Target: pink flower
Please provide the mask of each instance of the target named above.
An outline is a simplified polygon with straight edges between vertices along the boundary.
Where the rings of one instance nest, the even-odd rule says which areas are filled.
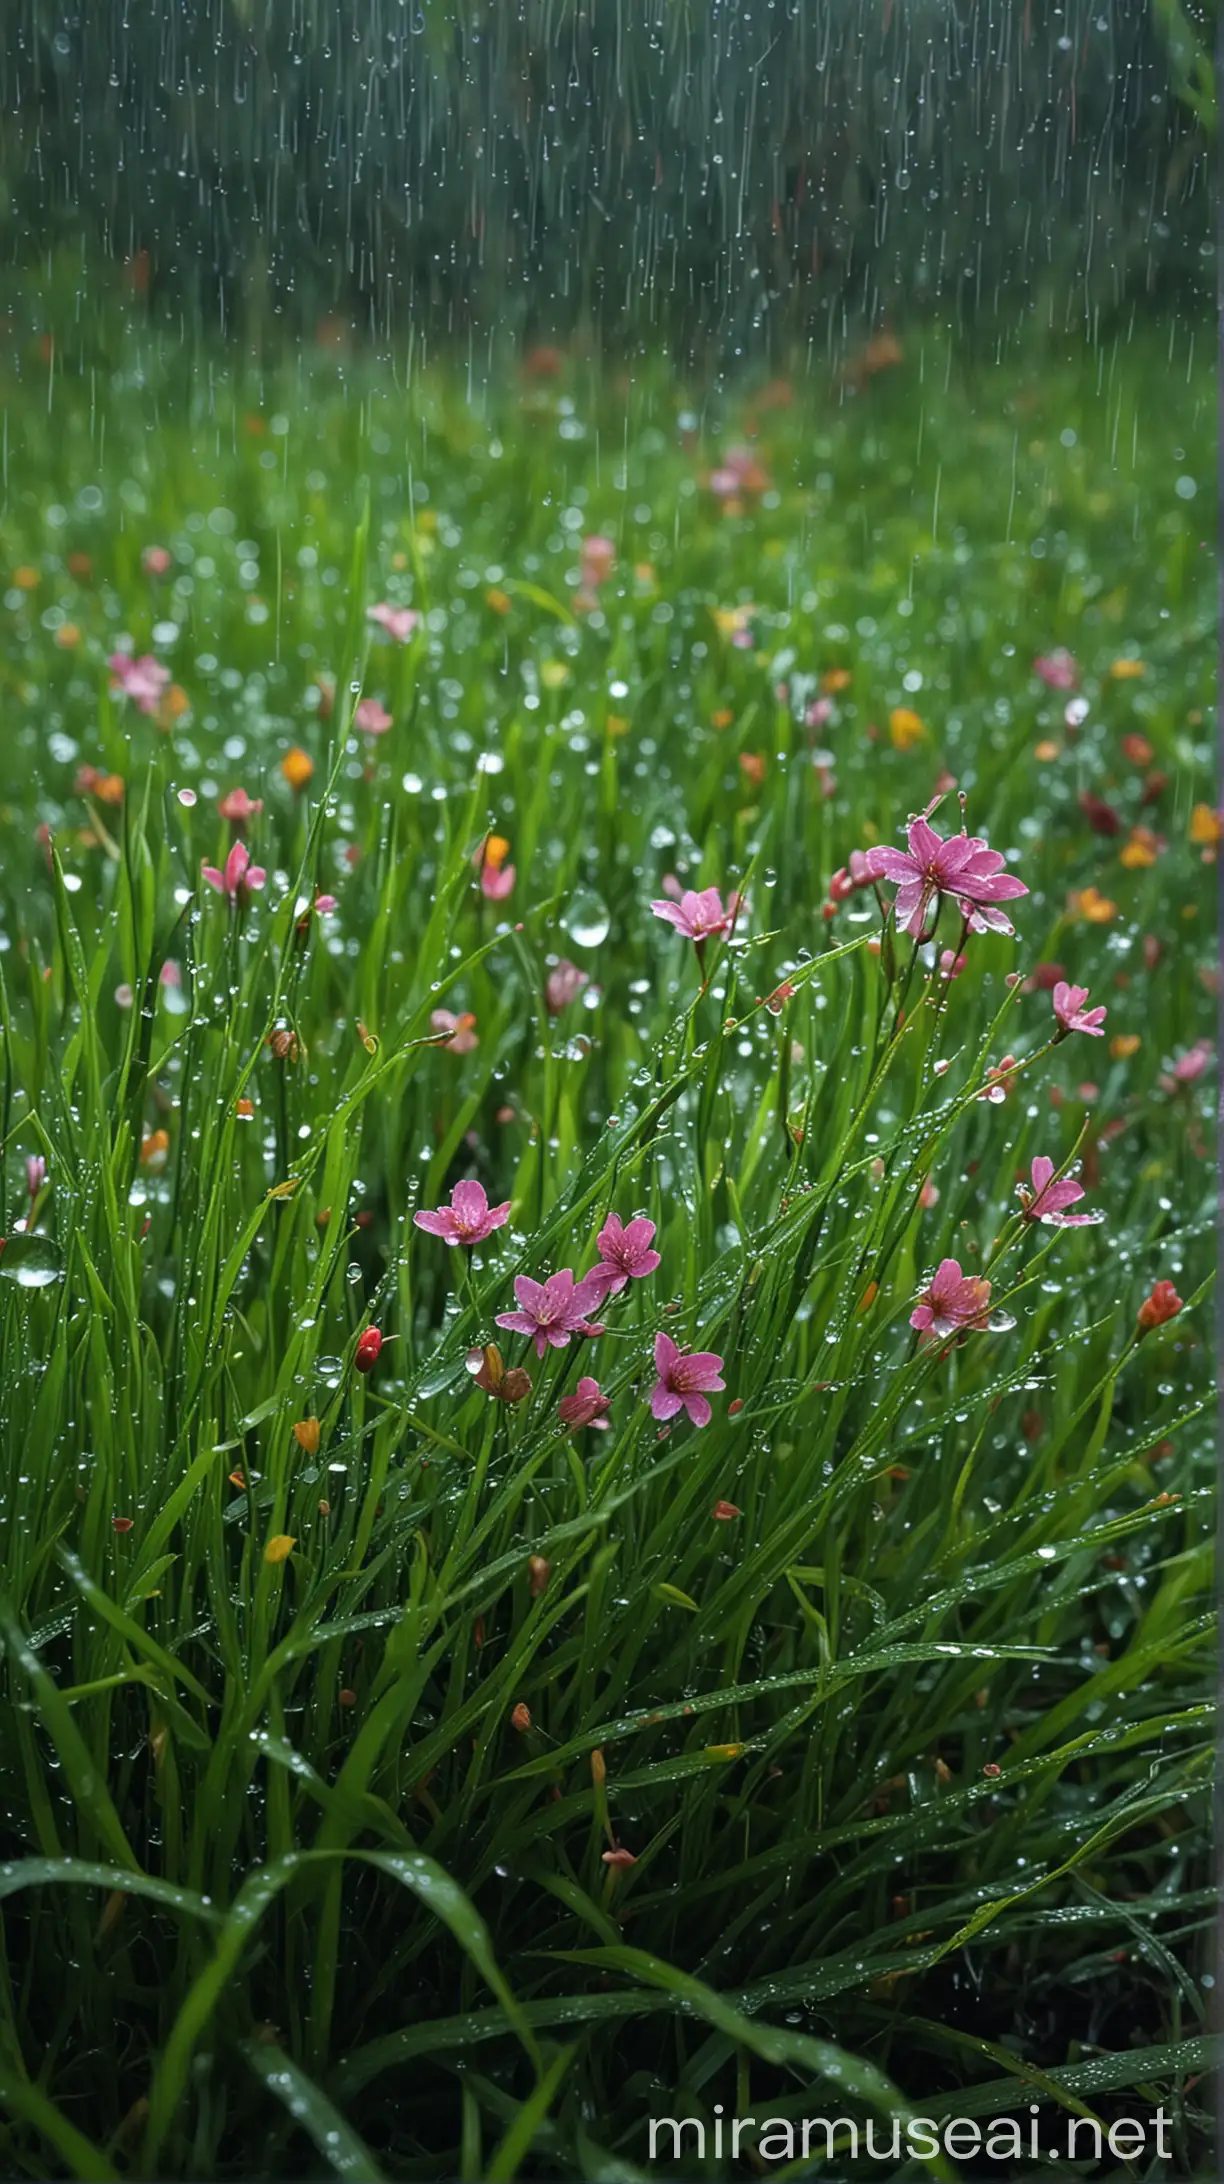
[[[1002,1104],[1015,1088],[1012,1073],[1017,1065],[1017,1057],[1009,1053],[1003,1057],[999,1064],[989,1066],[986,1082],[982,1090],[977,1094],[977,1098],[993,1104]]]
[[[678,904],[667,901],[653,901],[650,906],[654,915],[673,926],[684,935],[698,944],[729,930],[736,914],[737,898],[730,897],[725,908],[717,888],[710,887],[698,893],[692,890],[684,891]]]
[[[589,982],[589,975],[567,959],[561,958],[548,976],[545,988],[546,1004],[550,1014],[557,1015],[569,1005]]]
[[[1067,1226],[1092,1225],[1102,1217],[1097,1214],[1070,1214],[1065,1209],[1078,1202],[1085,1194],[1082,1185],[1068,1177],[1054,1181],[1054,1163],[1047,1156],[1037,1156],[1031,1164],[1031,1190],[1023,1184],[1016,1186],[1025,1219],[1057,1227]]]
[[[162,965],[159,975],[159,984],[166,989],[180,989],[182,984],[182,976],[181,969],[178,963],[172,959],[167,959]]]
[[[481,891],[487,900],[498,901],[507,899],[513,890],[516,879],[516,867],[512,864],[496,864],[486,862],[481,865],[479,878]]]
[[[940,975],[945,981],[950,982],[960,976],[966,966],[967,958],[963,953],[955,954],[951,949],[944,949],[940,955],[939,964]]]
[[[559,1416],[567,1426],[579,1428],[591,1425],[602,1431],[607,1431],[606,1413],[610,1407],[610,1399],[603,1394],[597,1381],[585,1376],[579,1379],[576,1392],[561,1399],[558,1405]]]
[[[1036,657],[1033,662],[1034,673],[1050,688],[1059,691],[1066,691],[1074,688],[1078,680],[1079,670],[1073,655],[1065,648],[1059,647],[1049,654]]]
[[[1104,1005],[1085,1012],[1083,1004],[1088,998],[1089,989],[1059,981],[1053,988],[1053,1007],[1058,1026],[1055,1040],[1063,1038],[1073,1031],[1080,1031],[1095,1036],[1103,1036],[1102,1026],[1107,1013]]]
[[[132,699],[141,711],[149,715],[155,713],[162,696],[171,681],[169,670],[152,655],[144,655],[137,658],[117,652],[107,660],[114,679],[112,687]]]
[[[159,545],[150,545],[144,549],[142,556],[142,567],[147,574],[158,576],[165,574],[171,568],[172,558],[169,550]]]
[[[601,1261],[585,1279],[599,1284],[601,1297],[616,1295],[625,1288],[630,1280],[644,1278],[654,1272],[661,1263],[660,1254],[652,1248],[656,1224],[640,1215],[623,1226],[618,1215],[612,1213],[596,1239]]]
[[[496,1207],[490,1207],[484,1187],[477,1180],[463,1180],[452,1188],[450,1207],[431,1211],[418,1210],[414,1215],[414,1224],[452,1246],[477,1244],[506,1223],[511,1209],[511,1202],[507,1201]]]
[[[46,1162],[44,1156],[38,1154],[26,1156],[27,1191],[31,1202],[36,1200],[46,1180]]]
[[[608,537],[596,533],[583,538],[581,549],[581,581],[585,587],[594,588],[608,579],[615,565],[616,555],[615,543]]]
[[[988,1323],[988,1309],[992,1284],[984,1278],[964,1275],[958,1260],[946,1258],[941,1261],[929,1286],[921,1295],[910,1317],[910,1326],[931,1338],[940,1339],[967,1329],[984,1329]]]
[[[473,1050],[480,1044],[475,1030],[476,1016],[469,1014],[456,1015],[442,1007],[432,1011],[430,1020],[431,1032],[436,1038],[445,1035],[446,1050],[462,1055]]]
[[[712,1415],[707,1393],[721,1391],[726,1387],[721,1375],[723,1360],[717,1354],[702,1352],[682,1353],[670,1337],[661,1331],[655,1337],[654,1356],[658,1378],[650,1398],[652,1415],[659,1421],[669,1420],[683,1410],[695,1426],[702,1427],[709,1422]]]
[[[386,634],[396,642],[404,643],[412,636],[420,621],[419,611],[409,608],[396,608],[386,603],[380,603],[367,610],[367,618],[381,627]]]
[[[360,731],[373,735],[385,734],[393,724],[392,716],[376,698],[364,698],[358,703],[353,716],[354,724]]]
[[[202,867],[203,877],[211,888],[235,901],[263,888],[267,876],[264,868],[252,865],[249,852],[244,842],[239,840],[231,847],[223,872],[207,864]]]
[[[869,850],[866,859],[871,879],[884,878],[899,885],[894,907],[897,924],[916,938],[922,936],[931,905],[946,895],[956,899],[974,931],[993,930],[1011,933],[1014,927],[996,905],[1030,892],[1025,884],[1004,870],[1004,859],[981,839],[962,833],[945,840],[938,835],[924,816],[911,820],[907,832],[908,851],[903,852],[886,845]]]
[[[519,1310],[495,1316],[498,1326],[529,1336],[534,1342],[538,1356],[543,1357],[547,1347],[565,1348],[573,1334],[592,1335],[603,1331],[589,1322],[586,1315],[599,1306],[603,1289],[589,1277],[577,1283],[571,1270],[563,1269],[542,1284],[526,1276],[516,1277],[514,1288]]]
[[[1181,1054],[1173,1063],[1170,1076],[1161,1078],[1162,1087],[1170,1090],[1196,1082],[1206,1070],[1213,1057],[1214,1049],[1212,1042],[1204,1040]]]
[[[252,799],[244,788],[238,786],[220,799],[217,806],[218,813],[222,818],[241,824],[259,814],[263,808],[263,799]]]

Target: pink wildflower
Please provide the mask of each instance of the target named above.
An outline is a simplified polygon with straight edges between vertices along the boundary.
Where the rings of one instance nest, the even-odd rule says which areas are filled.
[[[1017,1065],[1017,1057],[1009,1053],[1003,1057],[998,1065],[989,1065],[986,1083],[976,1097],[992,1104],[1002,1104],[1016,1087],[1012,1073]]]
[[[486,861],[481,867],[479,876],[481,892],[487,900],[498,901],[507,899],[513,890],[516,878],[516,867],[512,864],[495,864]]]
[[[220,799],[217,806],[218,814],[224,819],[241,824],[258,815],[263,809],[263,799],[252,799],[244,788],[238,786]]]
[[[822,697],[809,704],[804,713],[804,724],[810,728],[817,728],[826,725],[834,715],[835,708],[832,699],[828,697]]]
[[[1092,1225],[1102,1217],[1096,1214],[1070,1214],[1065,1210],[1085,1196],[1084,1188],[1070,1177],[1054,1180],[1054,1162],[1045,1156],[1038,1156],[1032,1161],[1030,1189],[1022,1183],[1017,1189],[1025,1219],[1056,1227]]]
[[[1169,1075],[1160,1077],[1162,1089],[1173,1091],[1196,1082],[1206,1070],[1214,1054],[1213,1043],[1207,1040],[1202,1040],[1176,1058]]]
[[[39,1154],[26,1156],[27,1189],[31,1204],[36,1200],[46,1180],[46,1164],[45,1157]]]
[[[899,886],[894,906],[897,924],[916,938],[922,936],[931,906],[946,895],[956,899],[974,931],[992,930],[1012,933],[1013,927],[997,904],[1028,894],[1027,885],[1004,870],[1004,859],[982,839],[962,833],[943,840],[923,816],[909,822],[906,852],[882,845],[866,853],[871,877],[890,880]]]
[[[1050,653],[1036,657],[1033,662],[1034,673],[1050,688],[1059,691],[1066,691],[1074,688],[1078,680],[1079,670],[1073,655],[1065,648],[1059,647]]]
[[[169,670],[152,655],[144,655],[137,658],[117,652],[107,660],[114,679],[112,687],[132,699],[141,711],[148,715],[154,714],[171,680]]]
[[[562,958],[550,972],[545,984],[545,999],[549,1014],[556,1015],[561,1013],[577,996],[589,982],[588,974],[566,958]]]
[[[581,549],[581,582],[585,588],[594,589],[609,578],[615,566],[616,554],[615,543],[608,537],[598,534],[591,534],[583,538]]]
[[[725,907],[717,888],[710,887],[698,893],[692,890],[684,891],[678,905],[668,901],[653,901],[650,906],[655,916],[672,925],[686,937],[701,945],[710,938],[728,931],[735,915],[736,897],[731,897]]]
[[[1086,1011],[1082,1006],[1088,998],[1089,989],[1059,981],[1053,988],[1053,1007],[1058,1026],[1056,1041],[1065,1037],[1073,1031],[1080,1031],[1093,1036],[1103,1036],[1102,1028],[1107,1012],[1103,1005]]]
[[[223,871],[207,864],[202,867],[203,877],[213,890],[235,901],[263,888],[267,876],[264,868],[252,865],[249,852],[244,842],[236,841],[228,854]]]
[[[354,724],[360,731],[372,735],[382,735],[390,729],[393,723],[393,717],[376,698],[364,698],[357,704],[353,718]]]
[[[558,1405],[559,1416],[568,1427],[580,1428],[592,1425],[602,1431],[608,1430],[605,1414],[610,1407],[610,1399],[603,1394],[597,1381],[585,1376],[579,1379],[576,1392],[561,1399]]]
[[[437,1008],[432,1011],[430,1021],[431,1032],[436,1038],[445,1036],[444,1041],[447,1050],[457,1054],[464,1054],[475,1049],[480,1044],[475,1030],[476,1016],[467,1013],[457,1015],[443,1008]]]
[[[966,966],[967,959],[964,953],[955,953],[949,949],[944,949],[940,955],[939,964],[940,977],[949,983],[960,976]]]
[[[512,1204],[508,1201],[491,1208],[484,1188],[478,1180],[463,1180],[452,1188],[450,1207],[432,1211],[418,1210],[413,1217],[416,1226],[441,1239],[450,1246],[476,1245],[507,1222]]]
[[[169,570],[172,564],[172,557],[169,550],[159,545],[150,545],[142,552],[142,567],[147,574],[158,576],[163,575]]]
[[[1166,1323],[1180,1313],[1183,1308],[1183,1302],[1171,1281],[1163,1279],[1155,1283],[1152,1290],[1139,1309],[1138,1324],[1141,1336],[1147,1332]]]
[[[920,1297],[910,1317],[910,1326],[926,1336],[939,1340],[967,1329],[985,1329],[988,1323],[988,1310],[992,1284],[984,1278],[964,1275],[958,1260],[946,1257],[940,1263],[930,1284]]]
[[[723,1358],[713,1353],[701,1352],[683,1353],[667,1334],[660,1332],[655,1337],[654,1356],[658,1378],[650,1398],[652,1415],[659,1421],[671,1419],[683,1409],[695,1427],[706,1426],[712,1415],[707,1394],[724,1390],[725,1383],[721,1376]]]
[[[579,1282],[567,1268],[550,1277],[542,1284],[526,1276],[518,1276],[513,1284],[519,1309],[495,1316],[498,1326],[529,1336],[534,1342],[538,1356],[543,1357],[548,1346],[564,1348],[574,1334],[593,1335],[601,1331],[587,1320],[587,1314],[599,1306],[603,1289],[589,1278]]]
[[[367,618],[379,626],[394,641],[404,643],[412,636],[420,621],[420,615],[417,610],[409,608],[396,608],[384,602],[367,609]]]
[[[601,1261],[585,1279],[598,1284],[601,1298],[618,1294],[633,1279],[645,1278],[655,1271],[661,1263],[660,1254],[652,1248],[656,1224],[640,1215],[623,1226],[618,1214],[612,1213],[596,1239]]]

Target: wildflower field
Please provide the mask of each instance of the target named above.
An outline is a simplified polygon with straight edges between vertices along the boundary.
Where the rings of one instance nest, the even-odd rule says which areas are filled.
[[[24,349],[3,364],[0,837],[0,1643],[0,2171],[20,2177],[644,2176],[650,2115],[975,2116],[1006,2155],[1011,2118],[1168,2113],[1175,2175],[1208,2173],[1213,1236],[1217,842],[1211,352],[1180,334],[974,362],[916,331],[854,377],[757,381],[717,398],[654,362],[622,370],[541,352],[493,378],[321,354],[280,376],[133,341],[105,367]]]

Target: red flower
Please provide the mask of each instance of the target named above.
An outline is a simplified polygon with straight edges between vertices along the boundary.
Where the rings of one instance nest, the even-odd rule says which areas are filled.
[[[358,1340],[354,1356],[354,1365],[356,1370],[364,1374],[371,1373],[378,1360],[384,1339],[380,1330],[372,1326],[364,1330]]]
[[[1183,1308],[1183,1302],[1171,1281],[1165,1279],[1157,1282],[1141,1306],[1138,1315],[1138,1323],[1141,1335],[1166,1323],[1178,1315]]]

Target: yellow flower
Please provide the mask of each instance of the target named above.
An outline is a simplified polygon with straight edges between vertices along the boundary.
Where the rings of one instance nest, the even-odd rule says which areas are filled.
[[[12,581],[15,587],[23,591],[31,591],[36,588],[40,580],[39,573],[36,569],[24,564],[14,572]]]
[[[1208,805],[1200,802],[1194,806],[1189,823],[1189,840],[1196,845],[1215,846],[1224,838],[1224,819],[1221,814]]]
[[[272,1536],[267,1542],[264,1552],[264,1560],[267,1564],[275,1566],[285,1562],[291,1554],[296,1544],[295,1537],[281,1534]]]
[[[609,713],[606,718],[606,732],[611,737],[622,737],[628,733],[630,725],[629,719],[625,716]]]
[[[562,661],[551,659],[542,663],[540,670],[540,679],[545,689],[552,691],[559,690],[568,682],[570,673],[568,666]]]
[[[1070,895],[1068,903],[1068,914],[1073,917],[1079,917],[1091,923],[1108,923],[1117,915],[1117,905],[1111,900],[1103,896],[1092,884],[1084,889]]]
[[[62,649],[73,649],[79,644],[81,635],[80,629],[74,624],[69,622],[61,625],[55,633],[55,644]]]
[[[436,512],[427,507],[415,516],[415,522],[418,530],[427,534],[436,530],[438,518]]]
[[[731,637],[747,629],[756,611],[755,606],[749,603],[730,608],[715,608],[712,613],[716,625],[722,635]]]
[[[1158,840],[1149,828],[1137,825],[1131,831],[1130,837],[1120,852],[1120,862],[1127,869],[1147,868],[1155,864],[1159,851]]]
[[[1122,657],[1115,660],[1109,670],[1110,678],[1120,681],[1142,678],[1146,673],[1145,663],[1133,657]]]
[[[1112,1058],[1120,1060],[1128,1059],[1139,1050],[1141,1043],[1140,1034],[1117,1034],[1111,1041],[1109,1051]]]
[[[892,709],[889,719],[890,738],[895,748],[901,751],[907,750],[926,737],[926,728],[920,716],[911,708],[902,706]]]
[[[280,769],[284,778],[291,788],[300,791],[307,786],[313,775],[313,761],[301,747],[293,746],[282,757]]]

